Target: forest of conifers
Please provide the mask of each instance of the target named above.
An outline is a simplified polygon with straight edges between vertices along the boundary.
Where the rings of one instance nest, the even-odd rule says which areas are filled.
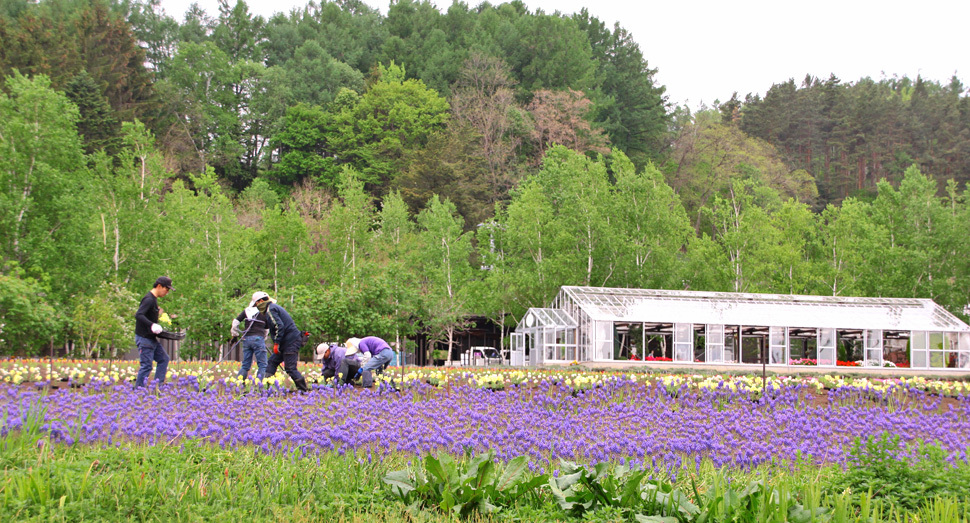
[[[534,12],[520,2],[439,7],[424,1],[396,0],[382,13],[356,0],[323,1],[266,19],[251,14],[245,3],[222,1],[218,12],[165,13],[157,0],[0,0],[0,354],[36,354],[71,341],[75,356],[112,357],[132,347],[136,303],[160,274],[174,278],[175,291],[159,301],[200,352],[212,355],[254,290],[267,290],[319,341],[372,334],[395,340],[419,333],[444,341],[475,314],[512,328],[528,307],[547,305],[561,285],[575,285],[834,295],[932,298],[962,318],[970,296],[970,205],[965,196],[970,170],[970,96],[959,80],[782,78],[763,95],[736,96],[697,111],[672,105],[632,35],[591,15]]]

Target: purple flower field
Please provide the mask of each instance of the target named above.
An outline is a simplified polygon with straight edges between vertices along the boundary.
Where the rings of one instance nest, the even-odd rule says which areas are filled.
[[[0,386],[0,414],[4,420],[3,433],[20,428],[33,409],[43,408],[45,425],[57,442],[123,446],[130,443],[175,446],[186,440],[205,440],[226,448],[250,446],[272,453],[352,453],[368,461],[394,453],[417,456],[426,453],[494,450],[501,460],[528,454],[535,469],[553,469],[559,458],[592,464],[606,460],[675,470],[708,459],[716,466],[746,469],[765,463],[790,464],[800,457],[818,464],[843,463],[854,439],[888,432],[913,445],[918,441],[939,444],[953,460],[965,460],[970,442],[970,397],[944,398],[914,390],[885,393],[846,388],[821,392],[797,383],[775,388],[763,399],[726,388],[671,390],[659,384],[611,376],[593,389],[578,391],[561,384],[545,382],[495,391],[458,382],[441,388],[414,381],[404,391],[317,387],[307,394],[288,393],[279,388],[244,395],[244,388],[225,383],[202,391],[192,377],[151,388],[134,391],[128,383],[98,382],[76,389],[44,393],[32,387]]]

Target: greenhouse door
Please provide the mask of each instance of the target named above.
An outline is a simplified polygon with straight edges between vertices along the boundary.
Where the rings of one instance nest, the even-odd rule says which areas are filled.
[[[676,362],[693,362],[693,334],[693,325],[689,323],[676,323],[674,326],[674,356],[673,360]]]
[[[524,366],[525,362],[524,358],[525,356],[524,345],[525,341],[523,333],[512,332],[511,335],[511,342],[510,365],[513,366]]]
[[[865,360],[867,365],[880,367],[883,366],[883,330],[867,330],[865,333]]]
[[[707,324],[705,335],[706,347],[705,362],[724,362],[725,342],[724,325]]]
[[[836,329],[832,328],[818,328],[817,349],[818,354],[817,361],[817,366],[831,366],[833,367],[837,365],[836,336]]]
[[[787,335],[787,329],[784,327],[769,327],[769,359],[768,363],[773,365],[788,364],[787,353],[788,344]]]

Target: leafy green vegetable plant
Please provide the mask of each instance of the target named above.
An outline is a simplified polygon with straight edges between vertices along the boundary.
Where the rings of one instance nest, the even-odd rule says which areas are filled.
[[[457,461],[448,454],[438,456],[426,455],[422,466],[390,472],[384,478],[396,496],[416,510],[434,505],[446,512],[453,512],[464,518],[474,512],[491,513],[514,504],[520,499],[537,499],[537,488],[546,482],[546,475],[525,478],[529,458],[522,456],[514,458],[500,471],[494,461],[493,452],[488,452]]]

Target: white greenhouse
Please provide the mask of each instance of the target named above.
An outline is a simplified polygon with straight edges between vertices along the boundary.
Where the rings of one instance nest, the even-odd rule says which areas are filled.
[[[549,308],[529,308],[512,335],[511,365],[518,365],[635,360],[722,364],[813,365],[834,367],[841,362],[866,366],[892,366],[928,369],[970,369],[970,326],[930,299],[875,298],[683,291],[563,286]]]

